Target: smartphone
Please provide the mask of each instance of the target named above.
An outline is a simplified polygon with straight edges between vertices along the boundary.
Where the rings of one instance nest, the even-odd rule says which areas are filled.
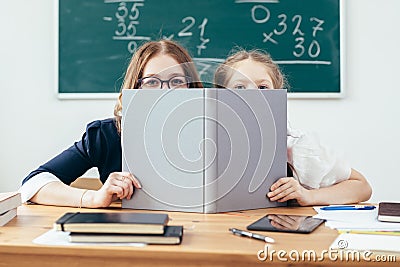
[[[247,227],[248,230],[263,231],[285,232],[296,233],[310,233],[316,229],[316,228],[326,220],[313,218],[312,216],[304,216],[281,214],[268,214],[263,217],[249,225]]]

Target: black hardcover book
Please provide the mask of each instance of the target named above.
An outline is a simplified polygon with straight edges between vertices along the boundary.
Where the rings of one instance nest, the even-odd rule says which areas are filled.
[[[54,223],[54,229],[69,232],[100,233],[114,233],[137,234],[164,234],[164,228],[167,224],[169,220],[168,214],[152,213],[111,212],[91,213],[85,213],[78,212],[74,213],[66,213]]]
[[[180,244],[182,240],[183,232],[183,226],[166,226],[164,234],[157,235],[151,234],[146,235],[136,234],[110,234],[102,233],[104,234],[88,233],[71,233],[68,239],[72,242],[88,243],[136,243],[159,244]]]
[[[392,202],[381,202],[380,204],[379,202],[378,219],[379,221],[396,222],[400,222],[400,203]]]

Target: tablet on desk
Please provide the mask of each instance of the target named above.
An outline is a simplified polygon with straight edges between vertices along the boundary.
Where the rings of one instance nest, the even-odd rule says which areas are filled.
[[[268,214],[246,227],[248,230],[265,231],[285,232],[298,233],[310,233],[315,230],[315,229],[326,220],[313,218],[312,216],[285,215],[281,214]]]

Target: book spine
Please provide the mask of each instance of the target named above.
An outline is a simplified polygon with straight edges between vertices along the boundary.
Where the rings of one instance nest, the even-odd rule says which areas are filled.
[[[0,215],[0,226],[4,226],[5,225],[9,222],[15,217],[17,216],[17,208],[14,208],[1,214]]]
[[[3,213],[10,210],[18,207],[22,204],[21,199],[21,194],[19,193],[15,193],[3,199],[0,199],[0,213]]]
[[[203,196],[204,201],[203,210],[204,213],[217,213],[217,177],[218,173],[217,148],[217,124],[218,120],[217,115],[217,89],[204,89],[204,130],[203,155],[204,159],[203,163],[204,169],[203,176],[204,174],[203,185]]]
[[[57,230],[61,231],[65,231],[64,229],[64,225],[73,217],[78,214],[80,213],[78,212],[74,213],[67,213],[65,214],[55,222],[54,227]]]

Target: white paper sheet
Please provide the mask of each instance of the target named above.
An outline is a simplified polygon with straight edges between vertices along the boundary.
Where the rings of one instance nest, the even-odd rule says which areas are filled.
[[[52,229],[33,240],[33,243],[41,245],[46,245],[69,246],[80,246],[84,245],[97,246],[126,246],[143,247],[147,245],[143,243],[81,243],[69,242],[69,232],[57,231],[53,229]]]
[[[340,234],[336,239],[330,246],[331,249],[343,249],[369,251],[385,251],[400,252],[400,236],[380,235],[356,234],[349,234]]]
[[[313,216],[314,218],[318,218],[327,220],[325,226],[341,230],[380,230],[400,231],[400,223],[382,222],[377,220],[378,209],[370,210],[329,210],[331,211],[321,210],[319,206],[313,208],[319,213]]]

